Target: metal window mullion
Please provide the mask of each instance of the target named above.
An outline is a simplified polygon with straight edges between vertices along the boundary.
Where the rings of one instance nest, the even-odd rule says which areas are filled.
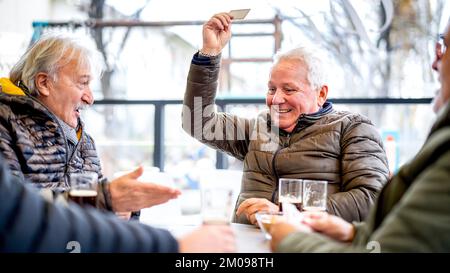
[[[153,165],[160,168],[161,171],[164,171],[165,149],[164,143],[165,123],[164,119],[165,117],[165,103],[155,103],[154,123],[155,127],[154,128],[154,142],[153,161]]]

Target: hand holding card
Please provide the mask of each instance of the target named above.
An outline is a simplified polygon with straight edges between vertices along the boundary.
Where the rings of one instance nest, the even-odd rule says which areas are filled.
[[[239,9],[237,10],[231,10],[229,13],[229,15],[233,17],[233,20],[240,20],[244,19],[247,15],[249,13],[250,9]]]
[[[217,56],[222,50],[229,41],[231,37],[231,27],[232,23],[231,20],[240,20],[244,19],[247,15],[251,9],[240,9],[238,10],[232,10],[228,13],[224,12],[216,14],[209,20],[203,25],[203,43],[202,47],[200,51],[202,55],[207,56]]]

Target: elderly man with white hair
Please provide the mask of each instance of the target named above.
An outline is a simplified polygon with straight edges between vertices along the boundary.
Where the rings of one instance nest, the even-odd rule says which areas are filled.
[[[183,110],[183,127],[185,131],[203,143],[244,161],[241,189],[236,206],[235,222],[256,224],[255,214],[259,211],[278,211],[278,179],[285,178],[324,180],[328,181],[328,191],[327,212],[340,216],[349,221],[360,221],[364,219],[389,175],[387,160],[378,131],[367,118],[360,115],[344,111],[336,111],[328,100],[328,88],[321,60],[313,51],[303,47],[277,54],[271,70],[267,88],[266,103],[269,109],[261,113],[256,118],[247,119],[216,111],[214,107],[222,50],[231,38],[232,15],[225,13],[218,13],[203,25],[203,46],[193,58],[188,77]]]
[[[110,210],[127,215],[131,212],[162,203],[178,196],[180,192],[175,189],[151,183],[142,183],[137,180],[143,171],[141,167],[108,183],[102,174],[100,163],[93,140],[87,133],[80,117],[81,110],[92,104],[94,100],[90,85],[93,78],[100,75],[101,70],[99,65],[101,61],[98,51],[90,46],[84,39],[69,35],[49,34],[40,39],[27,50],[10,72],[10,77],[0,79],[0,150],[13,175],[30,182],[40,188],[53,190],[45,192],[68,192],[70,176],[82,172],[97,172],[100,183],[98,190],[98,206]]]

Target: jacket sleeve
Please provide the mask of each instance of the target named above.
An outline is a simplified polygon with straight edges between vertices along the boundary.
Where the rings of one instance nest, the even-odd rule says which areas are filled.
[[[212,58],[212,65],[201,65],[191,64],[190,70],[188,75],[182,115],[182,124],[184,131],[199,141],[215,149],[218,149],[241,160],[243,160],[248,151],[249,137],[251,125],[249,120],[225,113],[216,111],[215,102],[216,91],[218,84],[218,76],[220,68],[220,55]]]
[[[67,207],[47,202],[30,186],[18,182],[17,178],[11,175],[4,166],[3,161],[0,156],[0,252],[69,252],[73,250],[78,250],[83,253],[90,252],[178,252],[178,243],[168,231],[152,228],[138,223],[121,221],[111,214],[102,214],[94,209],[83,209],[75,205]]]
[[[281,252],[405,252],[450,252],[450,246],[450,200],[450,150],[446,151],[436,162],[421,173],[396,205],[384,219],[380,226],[374,231],[362,235],[358,242],[351,245],[339,243],[318,234],[295,233],[288,236],[282,241],[277,250]]]
[[[341,141],[341,147],[342,153],[341,166],[342,180],[341,191],[330,196],[327,206],[327,210],[332,214],[339,216],[349,222],[365,220],[378,195],[382,188],[388,180],[389,173],[387,160],[382,145],[381,139],[375,127],[366,119],[360,116],[350,117],[351,121],[343,131],[343,135]]]
[[[4,110],[3,106],[0,109],[0,153],[4,158],[5,162],[7,166],[10,170],[12,174],[18,177],[23,180],[24,176],[20,164],[19,159],[16,153],[13,148],[12,143],[14,143],[12,138],[10,124],[7,122],[10,117],[8,112]]]

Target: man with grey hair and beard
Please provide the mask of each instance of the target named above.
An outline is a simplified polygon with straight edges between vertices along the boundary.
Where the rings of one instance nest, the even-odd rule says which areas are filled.
[[[127,215],[132,211],[137,211],[143,208],[163,203],[178,196],[180,192],[176,189],[150,183],[142,183],[137,180],[143,171],[141,167],[108,183],[102,174],[100,163],[93,140],[86,132],[80,117],[81,110],[92,104],[94,100],[90,85],[93,78],[100,75],[101,70],[98,66],[101,62],[98,52],[83,40],[73,36],[57,34],[48,34],[31,46],[11,70],[9,79],[5,78],[0,79],[0,150],[12,174],[24,180],[31,181],[36,187],[52,189],[45,196],[52,198],[54,192],[67,192],[71,175],[82,172],[93,172],[98,174],[99,181],[98,194],[98,207]]]
[[[184,101],[183,118],[183,127],[186,132],[208,146],[222,151],[244,162],[241,190],[236,205],[234,222],[256,224],[255,214],[259,211],[278,211],[278,179],[285,178],[324,180],[328,182],[327,212],[351,221],[360,221],[364,219],[389,175],[387,160],[380,137],[376,129],[368,119],[360,115],[347,112],[334,110],[332,104],[327,101],[328,87],[323,74],[321,61],[312,51],[305,48],[298,48],[277,55],[271,70],[267,88],[266,103],[269,109],[253,119],[247,119],[216,111],[214,105],[220,67],[221,51],[231,38],[232,15],[225,13],[218,13],[203,25],[203,46],[194,56],[191,64]]]

